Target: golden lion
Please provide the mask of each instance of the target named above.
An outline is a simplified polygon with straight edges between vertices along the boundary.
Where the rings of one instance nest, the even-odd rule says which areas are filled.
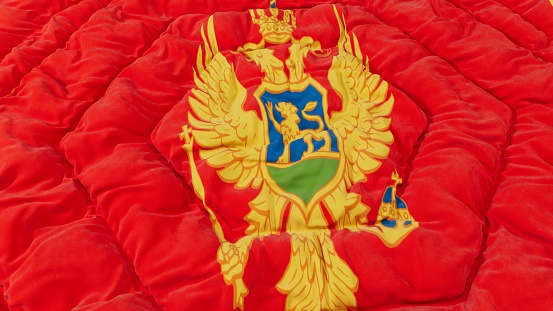
[[[331,139],[328,132],[324,130],[324,125],[321,116],[306,114],[315,109],[317,105],[317,101],[313,101],[306,104],[305,108],[301,112],[303,117],[309,121],[314,121],[318,123],[318,129],[308,129],[300,130],[298,125],[301,120],[298,114],[298,108],[289,102],[279,102],[275,108],[282,116],[284,120],[280,124],[274,118],[272,102],[268,102],[266,105],[269,117],[275,128],[283,137],[284,149],[283,153],[279,158],[277,163],[290,163],[290,145],[293,141],[302,138],[308,147],[306,151],[302,155],[302,159],[309,154],[313,153],[314,149],[312,139],[319,141],[323,140],[324,144],[319,151],[330,151],[331,145]]]

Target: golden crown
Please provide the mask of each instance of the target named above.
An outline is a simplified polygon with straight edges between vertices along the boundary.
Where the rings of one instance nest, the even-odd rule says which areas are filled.
[[[266,14],[266,10],[260,9],[254,10],[250,10],[250,15],[251,13],[253,23],[259,26],[263,39],[268,42],[274,44],[281,44],[285,43],[291,39],[293,30],[296,28],[296,19],[293,12],[290,10],[281,10],[274,8],[269,9],[270,16]]]

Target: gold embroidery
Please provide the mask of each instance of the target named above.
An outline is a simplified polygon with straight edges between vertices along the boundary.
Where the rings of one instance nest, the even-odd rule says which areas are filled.
[[[337,230],[374,233],[389,247],[397,246],[418,225],[410,215],[404,202],[396,194],[396,187],[401,181],[397,173],[391,177],[397,182],[386,190],[376,224],[369,227],[367,217],[370,207],[363,203],[359,194],[350,191],[354,184],[366,181],[366,175],[375,172],[388,155],[393,138],[389,129],[394,99],[388,90],[388,83],[369,71],[367,58],[364,62],[357,37],[347,33],[344,20],[335,7],[334,11],[340,31],[338,54],[334,56],[328,74],[331,87],[342,98],[342,108],[329,116],[326,89],[305,71],[304,59],[311,53],[323,57],[320,43],[307,36],[297,39],[291,35],[296,24],[293,12],[270,9],[270,17],[262,10],[250,11],[253,22],[259,25],[263,40],[258,43],[247,43],[237,50],[248,60],[255,63],[264,74],[263,82],[254,93],[262,118],[253,111],[244,110],[247,92],[235,75],[234,68],[218,50],[212,16],[207,22],[207,32],[202,26],[201,33],[205,44],[199,49],[194,77],[196,85],[189,99],[191,112],[180,136],[188,155],[195,192],[203,201],[221,243],[217,257],[225,282],[234,288],[234,307],[243,309],[248,290],[242,279],[253,240],[285,231],[290,235],[291,253],[286,271],[276,286],[279,291],[287,295],[286,310],[343,310],[356,307],[355,293],[359,282],[356,275],[336,252],[329,228],[331,220]],[[207,206],[205,189],[195,162],[193,148],[199,148],[199,157],[216,170],[220,179],[238,189],[259,189],[259,195],[249,203],[250,211],[244,219],[248,224],[243,237],[234,243],[227,241],[216,214]],[[265,49],[265,42],[276,44],[289,43],[289,58],[284,62],[277,58],[270,49]],[[280,100],[285,93],[289,97],[309,95],[311,99],[302,103],[292,100]],[[305,148],[300,155],[292,152],[292,144],[303,144]],[[282,143],[282,151],[269,150],[271,143]],[[310,179],[316,179],[320,184],[305,184]],[[302,179],[302,174],[317,178]],[[288,218],[283,218],[288,207]]]
[[[250,15],[251,13],[253,23],[259,26],[263,39],[267,42],[274,44],[282,44],[288,42],[292,37],[292,32],[296,26],[296,20],[294,14],[291,10],[279,10],[275,8],[269,8],[270,16],[267,15],[265,10],[260,9],[254,10],[250,10]],[[283,16],[281,20],[279,17],[281,12]]]
[[[355,293],[358,287],[358,280],[346,263],[336,254],[329,230],[317,230],[309,232],[291,234],[291,256],[286,273],[277,286],[279,291],[288,295],[286,301],[286,311],[301,310],[344,310],[355,305]]]

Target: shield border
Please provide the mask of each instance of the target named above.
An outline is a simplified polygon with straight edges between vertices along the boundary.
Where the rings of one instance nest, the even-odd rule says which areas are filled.
[[[345,159],[342,152],[343,148],[343,143],[342,139],[339,135],[335,135],[339,150],[338,154],[339,164],[336,173],[330,182],[318,190],[307,204],[297,195],[284,191],[271,177],[267,168],[268,164],[264,161],[261,167],[262,176],[272,191],[281,196],[286,198],[299,207],[303,214],[308,219],[312,211],[320,202],[323,197],[337,188],[343,176],[345,167]],[[263,81],[254,93],[254,97],[258,103],[262,115],[262,119],[264,126],[264,138],[266,142],[270,142],[269,135],[269,129],[267,112],[261,99],[261,95],[266,91],[277,94],[285,91],[302,92],[310,85],[322,94],[323,116],[324,120],[330,131],[334,129],[330,123],[328,112],[328,90],[323,87],[320,83],[310,76],[306,79],[298,83],[282,84],[275,84],[265,81]],[[262,149],[261,159],[267,159],[267,148],[265,145]],[[291,164],[282,164],[283,167]]]

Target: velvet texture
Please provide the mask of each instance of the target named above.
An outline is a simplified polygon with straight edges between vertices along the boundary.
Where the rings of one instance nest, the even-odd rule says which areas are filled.
[[[189,162],[178,135],[188,112],[197,52],[202,40],[200,29],[214,12],[220,50],[231,60],[250,96],[263,76],[250,63],[228,52],[261,37],[247,10],[268,7],[268,1],[200,1],[90,0],[74,1],[4,0],[0,2],[0,310],[232,310],[232,287],[225,285],[217,259],[219,242],[201,202],[192,191]],[[278,0],[279,9],[294,9],[298,23],[295,35],[310,35],[326,49],[336,46],[339,37],[332,3],[343,12],[347,30],[359,38],[361,51],[369,58],[371,70],[388,82],[395,99],[391,128],[395,140],[389,156],[367,181],[354,186],[375,217],[382,193],[391,173],[397,167],[405,181],[399,192],[420,225],[397,248],[388,248],[374,235],[333,230],[332,238],[337,251],[359,278],[356,310],[549,310],[553,304],[553,83],[553,8],[548,0],[446,0],[302,1]],[[245,310],[283,310],[286,297],[275,288],[286,267],[290,252],[290,236],[282,233],[254,243],[243,279],[250,290],[245,300]],[[237,239],[247,226],[243,219],[257,191],[229,192],[212,169],[210,205],[231,209],[222,223],[226,234]],[[315,79],[329,89],[324,70],[331,65],[308,57],[305,65]],[[330,94],[329,110],[338,110],[341,104],[336,94]]]

